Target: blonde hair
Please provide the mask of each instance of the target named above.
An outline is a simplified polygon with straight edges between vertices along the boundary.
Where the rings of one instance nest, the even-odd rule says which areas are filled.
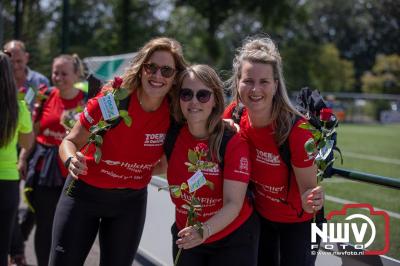
[[[240,98],[238,91],[238,84],[241,77],[241,73],[243,62],[258,63],[268,64],[272,66],[274,78],[278,84],[277,89],[272,101],[271,118],[275,132],[274,136],[276,144],[281,146],[288,137],[296,115],[302,116],[294,107],[289,99],[284,79],[282,68],[282,59],[277,47],[271,38],[262,36],[264,37],[250,37],[246,38],[242,46],[237,51],[237,53],[233,61],[232,77],[227,81],[227,85],[234,94],[234,97],[239,104]]]
[[[209,136],[208,140],[210,153],[209,154],[209,159],[216,159],[219,163],[224,159],[220,157],[219,151],[225,128],[230,128],[221,118],[224,108],[223,83],[214,69],[207,65],[197,64],[198,65],[193,65],[187,68],[179,75],[177,88],[180,89],[185,78],[192,74],[207,87],[213,91],[215,104],[207,122],[207,129]],[[172,113],[175,119],[179,124],[183,124],[186,120],[180,107],[179,91],[177,89],[172,95],[172,99],[171,103],[172,109]]]
[[[79,79],[81,80],[85,78],[84,69],[83,63],[82,62],[78,55],[74,53],[75,54],[68,55],[70,54],[63,54],[58,56],[53,59],[53,65],[56,60],[65,60],[71,62],[73,66],[74,73],[78,75]]]
[[[159,37],[151,40],[144,45],[137,53],[134,57],[132,61],[130,66],[122,76],[123,81],[122,86],[132,92],[137,89],[141,87],[141,72],[143,65],[152,55],[156,51],[165,51],[170,52],[174,59],[175,63],[175,67],[178,74],[185,69],[186,65],[187,65],[183,56],[182,48],[179,42],[174,39],[165,37]]]

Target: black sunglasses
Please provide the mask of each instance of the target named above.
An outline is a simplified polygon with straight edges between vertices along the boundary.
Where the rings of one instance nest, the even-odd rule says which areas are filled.
[[[157,64],[153,63],[147,63],[143,64],[144,69],[147,74],[156,74],[159,69],[160,69],[161,75],[165,78],[169,78],[173,76],[175,72],[175,69],[171,67],[167,66],[158,66]]]
[[[195,95],[198,101],[202,103],[206,103],[210,100],[211,94],[214,92],[205,89],[201,89],[197,91]],[[181,88],[180,91],[179,96],[180,94],[180,99],[185,102],[191,101],[193,98],[194,94],[193,90],[192,90],[188,88]]]

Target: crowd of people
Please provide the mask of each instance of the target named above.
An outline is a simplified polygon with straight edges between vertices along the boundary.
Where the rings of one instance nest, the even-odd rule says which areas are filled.
[[[6,43],[0,56],[1,78],[1,125],[7,125],[0,130],[0,156],[3,160],[0,169],[0,213],[3,218],[0,222],[0,266],[15,265],[27,265],[24,255],[24,242],[35,224],[35,252],[39,266],[83,265],[97,235],[100,243],[100,265],[131,265],[135,257],[145,223],[147,200],[147,188],[152,175],[166,173],[172,202],[175,207],[175,221],[171,228],[173,243],[173,255],[176,265],[314,265],[316,257],[310,250],[312,217],[324,207],[323,191],[317,184],[316,167],[304,148],[305,143],[312,135],[297,125],[305,121],[292,105],[287,94],[282,69],[282,59],[274,42],[267,35],[246,38],[234,57],[231,78],[224,83],[211,66],[199,64],[191,65],[186,62],[181,44],[172,38],[160,37],[150,40],[141,47],[122,76],[106,83],[92,99],[73,85],[85,78],[82,63],[77,55],[60,55],[53,59],[51,78],[52,87],[45,76],[27,67],[29,55],[23,42],[16,40]],[[18,217],[20,180],[24,180],[29,209]],[[230,89],[235,96],[231,104],[224,101],[224,89]],[[280,151],[285,144],[290,152],[290,161],[286,163]],[[64,121],[66,116],[73,118],[73,125]]]

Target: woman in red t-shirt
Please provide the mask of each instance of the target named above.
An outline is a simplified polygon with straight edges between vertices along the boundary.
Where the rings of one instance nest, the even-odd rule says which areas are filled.
[[[171,188],[171,198],[176,207],[175,212],[176,221],[172,227],[173,241],[173,257],[177,256],[179,247],[184,249],[179,258],[177,265],[255,265],[256,261],[259,229],[258,217],[253,214],[253,209],[246,192],[250,175],[250,168],[247,143],[226,124],[222,121],[221,116],[224,108],[223,91],[223,85],[215,71],[207,65],[194,65],[185,70],[178,81],[179,94],[174,95],[172,101],[173,113],[178,125],[182,126],[177,134],[176,141],[169,158],[167,175],[169,186],[181,186],[182,182],[190,185],[188,189],[182,189],[180,196],[176,196],[175,192]],[[194,193],[201,206],[200,210],[196,211],[201,226],[187,226],[188,212],[185,206]],[[195,176],[200,176],[213,183],[212,187],[204,185],[194,192],[189,192],[191,181]],[[196,158],[198,165],[208,165],[208,167],[200,167],[201,171],[196,171],[196,167],[189,165],[195,163],[188,153],[204,151],[201,157]],[[233,136],[226,142],[225,157],[221,158],[221,149],[224,134],[230,132]],[[202,234],[198,231],[201,227]]]
[[[147,196],[147,186],[150,181],[153,169],[163,154],[163,143],[169,124],[169,105],[166,95],[174,88],[175,78],[185,67],[181,46],[177,41],[169,38],[156,38],[146,43],[136,54],[131,65],[122,77],[122,87],[129,91],[129,101],[127,112],[133,121],[130,127],[122,122],[104,133],[101,147],[102,157],[96,164],[94,144],[86,145],[91,134],[89,129],[98,123],[103,117],[100,105],[101,100],[107,87],[98,95],[89,101],[79,120],[70,133],[63,141],[60,148],[60,156],[70,173],[58,204],[54,222],[50,265],[83,265],[98,232],[100,244],[100,265],[131,265],[135,256],[144,226]]]
[[[74,110],[79,106],[84,107],[84,93],[78,89],[74,88],[74,84],[83,76],[83,69],[80,59],[75,55],[60,55],[53,60],[52,71],[52,81],[55,87],[50,88],[44,87],[39,93],[43,94],[44,99],[40,100],[35,109],[33,115],[34,127],[36,135],[36,143],[32,152],[22,148],[19,163],[19,169],[23,179],[26,177],[26,182],[33,190],[30,197],[32,206],[35,211],[36,230],[35,233],[35,249],[38,265],[47,265],[50,253],[52,224],[57,202],[66,178],[67,172],[59,159],[58,152],[59,145],[67,133],[66,129],[62,124],[62,116],[67,112]]]
[[[304,146],[305,142],[313,136],[309,131],[299,128],[299,123],[306,121],[302,119],[292,126],[296,115],[300,116],[290,102],[283,79],[281,58],[276,46],[270,38],[248,38],[240,49],[233,62],[233,75],[230,80],[231,88],[236,97],[234,102],[228,106],[224,114],[224,118],[231,118],[236,105],[241,103],[244,107],[240,122],[241,134],[249,143],[252,166],[251,180],[253,184],[253,189],[255,209],[261,217],[261,229],[258,261],[258,265],[314,265],[315,256],[311,256],[311,224],[313,217],[313,212],[322,208],[323,198],[321,187],[317,187],[316,167],[313,163],[314,158],[307,155]],[[279,146],[283,144],[288,139],[291,158],[291,171],[286,165],[279,154]]]

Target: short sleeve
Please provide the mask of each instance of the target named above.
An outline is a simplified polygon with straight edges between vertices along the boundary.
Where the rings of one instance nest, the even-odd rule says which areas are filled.
[[[229,141],[226,148],[224,162],[224,179],[239,181],[246,183],[248,183],[250,178],[251,168],[249,154],[249,147],[246,141],[242,138],[241,138],[240,134],[236,133]]]
[[[314,160],[314,156],[309,156],[306,151],[304,146],[307,141],[311,138],[313,138],[311,133],[309,130],[298,127],[303,123],[308,121],[302,119],[296,123],[293,127],[290,134],[289,138],[289,142],[291,154],[291,161],[294,166],[299,168],[303,168],[307,167],[312,166]]]
[[[223,118],[226,119],[230,119],[232,118],[232,114],[233,110],[236,106],[237,105],[235,101],[232,101],[226,108],[223,114]]]
[[[91,99],[87,102],[86,106],[80,116],[80,123],[89,131],[90,127],[97,124],[101,118],[102,116],[100,107],[97,99],[103,96],[102,92],[95,97]]]
[[[19,101],[19,112],[18,131],[21,133],[28,133],[32,132],[32,124],[31,115],[25,102],[26,101]]]

